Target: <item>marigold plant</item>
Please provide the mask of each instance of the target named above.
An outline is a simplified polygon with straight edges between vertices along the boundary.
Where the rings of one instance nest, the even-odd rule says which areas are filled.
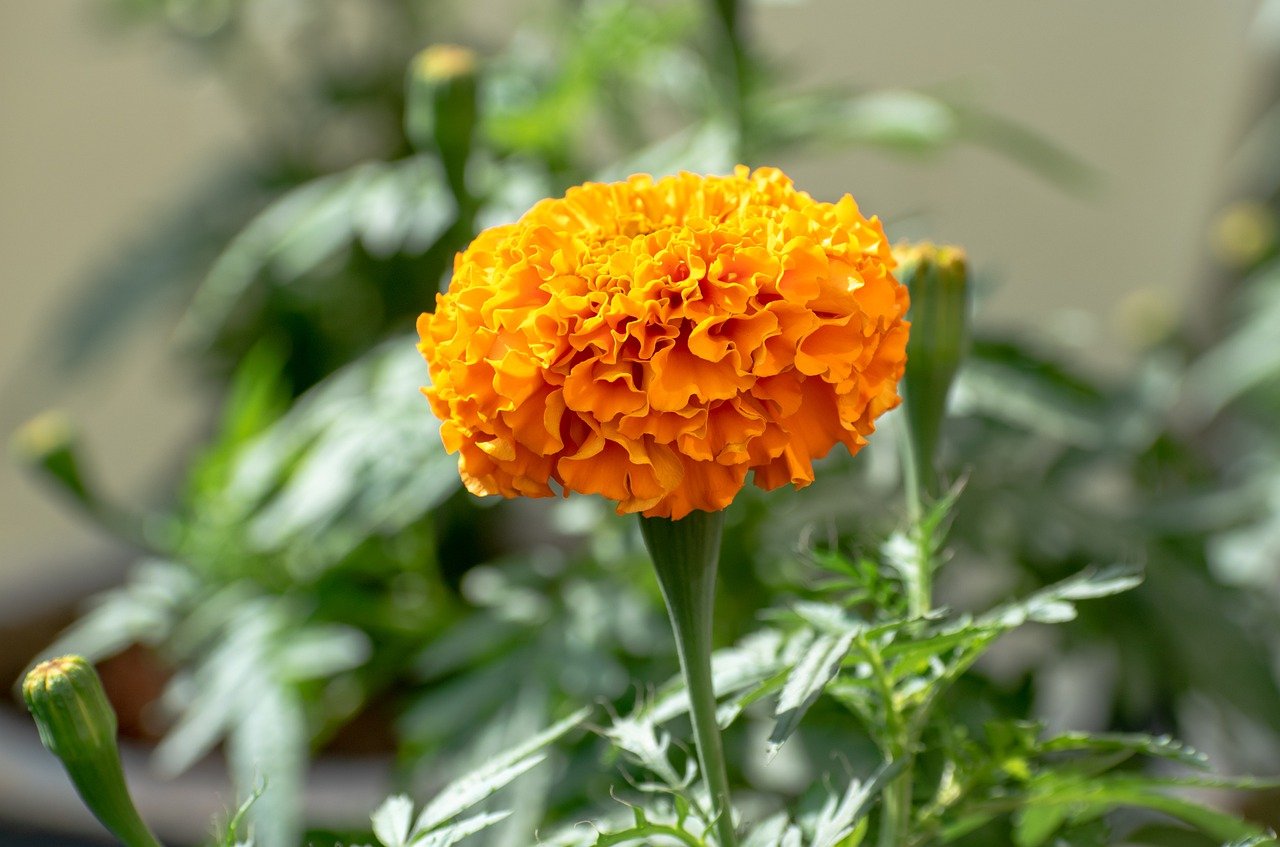
[[[449,452],[458,453],[461,476],[472,493],[538,497],[567,492],[597,493],[618,502],[618,512],[679,519],[694,510],[714,511],[727,507],[753,470],[755,484],[765,489],[813,481],[813,462],[842,442],[853,453],[864,444],[877,416],[900,402],[896,387],[905,365],[907,290],[893,276],[894,260],[878,218],[865,218],[849,194],[834,203],[817,202],[777,169],[738,167],[732,176],[681,175],[658,179],[642,174],[614,184],[587,184],[537,204],[516,223],[486,230],[457,258],[449,291],[437,297],[436,312],[419,317],[418,329],[432,384],[426,390]]]

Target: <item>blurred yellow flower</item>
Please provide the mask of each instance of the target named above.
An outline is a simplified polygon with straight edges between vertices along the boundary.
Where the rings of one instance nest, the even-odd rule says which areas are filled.
[[[893,276],[894,260],[878,219],[863,217],[849,194],[835,204],[816,202],[776,169],[738,167],[732,176],[634,176],[621,183],[584,185],[536,205],[516,223],[486,230],[457,258],[449,292],[437,296],[436,311],[419,317],[420,350],[428,363],[432,385],[424,390],[439,418],[446,449],[458,453],[462,481],[476,495],[551,496],[559,491],[601,494],[618,502],[618,512],[679,519],[693,510],[715,511],[727,507],[753,470],[755,484],[765,489],[813,482],[813,463],[840,441],[854,453],[865,443],[876,417],[899,402],[896,386],[905,366],[907,291]]]

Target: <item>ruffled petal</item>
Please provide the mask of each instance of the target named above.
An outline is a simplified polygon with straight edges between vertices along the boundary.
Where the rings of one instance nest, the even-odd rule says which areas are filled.
[[[812,482],[814,461],[840,442],[856,452],[874,429],[874,418],[899,402],[896,385],[905,364],[907,292],[893,277],[894,261],[878,219],[865,219],[849,195],[834,204],[816,202],[776,169],[737,167],[731,176],[634,177],[612,184],[589,183],[537,204],[516,223],[487,230],[456,258],[450,288],[417,323],[420,347],[432,382],[425,390],[447,450],[458,455],[460,475],[472,493],[548,497],[554,489],[607,496],[623,511],[670,517],[727,507],[751,473],[761,488]]]

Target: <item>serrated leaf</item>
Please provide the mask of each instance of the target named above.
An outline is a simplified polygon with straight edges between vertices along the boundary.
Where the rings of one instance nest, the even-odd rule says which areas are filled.
[[[918,535],[912,537],[903,532],[894,532],[881,547],[881,554],[884,564],[898,576],[902,583],[904,591],[910,596],[918,595],[921,584],[927,579],[927,572],[933,562],[917,539]]]
[[[93,607],[59,636],[43,653],[47,655],[77,654],[92,662],[117,654],[128,646],[139,642],[152,644],[164,638],[173,625],[175,609],[167,602],[151,593],[140,592],[131,585],[120,589],[109,591],[95,598]]]
[[[913,666],[925,659],[942,656],[956,648],[968,648],[995,638],[1000,632],[989,625],[964,620],[914,638],[900,638],[881,648],[881,656],[885,662],[895,662]]]
[[[184,712],[179,720],[157,746],[153,754],[153,760],[158,771],[163,774],[174,775],[181,773],[213,749],[237,716],[241,690],[255,657],[224,650],[196,671],[196,684],[199,694]]]
[[[860,630],[866,627],[865,621],[852,615],[842,606],[836,604],[810,601],[798,601],[790,605],[789,610],[819,633],[834,635],[841,635],[853,630]]]
[[[858,633],[848,632],[840,636],[822,635],[815,639],[789,675],[781,693],[775,713],[775,726],[769,740],[767,755],[771,759],[795,730],[803,716],[838,672]]]
[[[1015,628],[1028,621],[1056,623],[1074,618],[1075,611],[1071,601],[1106,597],[1132,589],[1142,582],[1141,574],[1135,569],[1124,565],[1100,569],[1089,569],[1060,582],[1035,592],[1022,600],[1001,606],[980,618],[978,623],[1008,629]]]
[[[872,804],[886,783],[895,777],[902,768],[901,760],[883,765],[865,784],[853,779],[840,800],[830,796],[815,819],[810,847],[836,847],[853,832],[858,823],[869,813]]]
[[[736,697],[732,697],[719,705],[716,712],[717,725],[723,730],[728,728],[741,714],[750,705],[781,690],[786,681],[789,671],[783,670],[762,681],[755,687]]]
[[[741,847],[779,847],[790,823],[786,813],[779,813],[755,825],[742,841]]]
[[[658,730],[653,720],[642,716],[631,716],[614,720],[605,733],[606,737],[619,749],[631,755],[637,762],[660,778],[667,786],[683,788],[690,782],[692,772],[682,779],[667,757],[671,739],[669,734]]]
[[[437,829],[414,837],[409,843],[408,847],[448,847],[509,817],[510,811],[499,811],[478,814],[462,820],[441,829]]]
[[[544,757],[532,754],[554,741],[583,722],[590,713],[590,709],[583,709],[533,737],[524,743],[495,758],[484,766],[450,783],[423,809],[414,826],[414,833],[427,832],[489,796],[526,771],[540,763]]]
[[[785,636],[777,630],[765,629],[751,634],[733,647],[716,651],[712,657],[712,681],[717,697],[726,697],[741,693],[761,683],[798,661],[813,636],[812,632],[800,632]],[[656,723],[661,724],[687,712],[689,708],[688,695],[679,676],[663,686],[660,696],[644,713]]]
[[[391,163],[367,162],[340,173],[327,175],[288,191],[252,220],[218,257],[184,318],[178,334],[201,346],[217,333],[261,274],[269,270],[278,281],[286,283],[304,275],[360,239],[372,254],[386,256],[398,250],[420,253],[446,230],[457,212],[437,162],[429,157],[418,156]]]
[[[1142,734],[1108,734],[1062,733],[1040,742],[1037,749],[1041,752],[1049,753],[1070,751],[1129,752],[1152,757],[1167,759],[1198,768],[1208,767],[1208,759],[1204,754],[1169,736],[1153,736]]]
[[[413,815],[413,803],[406,795],[394,795],[385,799],[371,817],[373,833],[384,847],[403,847],[407,844]]]
[[[445,452],[438,433],[439,422],[424,412],[419,389],[426,377],[412,338],[390,340],[332,375],[301,397],[286,415],[238,450],[229,463],[228,480],[202,504],[202,514],[217,515],[221,526],[234,526],[253,554],[283,558],[294,572],[310,576],[334,565],[370,536],[394,536],[453,493],[460,485],[455,460]]]

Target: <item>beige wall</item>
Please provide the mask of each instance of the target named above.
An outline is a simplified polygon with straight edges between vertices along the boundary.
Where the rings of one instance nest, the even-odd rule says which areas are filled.
[[[0,438],[6,439],[29,416],[51,407],[63,409],[82,426],[94,469],[107,490],[132,498],[150,497],[203,415],[195,384],[167,360],[169,324],[155,320],[144,326],[112,356],[72,378],[53,380],[43,354],[60,344],[54,316],[74,301],[79,280],[123,241],[140,232],[193,170],[238,141],[234,118],[216,90],[159,37],[107,28],[91,15],[92,3],[15,2],[0,4]],[[15,469],[6,456],[0,464],[0,614],[5,614],[5,572],[28,571],[39,573],[99,560],[114,548]]]
[[[1063,325],[1107,360],[1119,337],[1110,318],[1132,292],[1146,290],[1176,307],[1186,299],[1201,268],[1204,228],[1241,111],[1248,74],[1244,37],[1257,0],[1170,3],[1166,0],[1074,0],[1070,2],[917,0],[892,3],[811,0],[761,4],[754,29],[773,53],[806,80],[880,86],[947,86],[1000,113],[1019,119],[1094,164],[1106,177],[1093,197],[1068,195],[994,154],[967,148],[927,162],[907,162],[864,151],[832,152],[782,162],[803,186],[824,195],[852,189],[865,209],[910,223],[896,228],[961,242],[1001,284],[983,307],[985,320],[1032,327],[1037,332]],[[234,116],[209,81],[158,37],[136,32],[104,34],[90,19],[92,4],[7,2],[0,12],[0,433],[48,406],[63,407],[83,425],[96,468],[111,491],[146,498],[190,439],[203,411],[199,391],[167,358],[168,322],[155,320],[119,353],[72,380],[49,381],[40,354],[58,343],[51,315],[73,295],[79,277],[162,208],[184,177],[240,141]],[[92,558],[107,546],[6,464],[0,472],[0,601],[5,573]],[[1099,343],[1079,323],[1061,320],[1064,310],[1081,310],[1103,319]]]

